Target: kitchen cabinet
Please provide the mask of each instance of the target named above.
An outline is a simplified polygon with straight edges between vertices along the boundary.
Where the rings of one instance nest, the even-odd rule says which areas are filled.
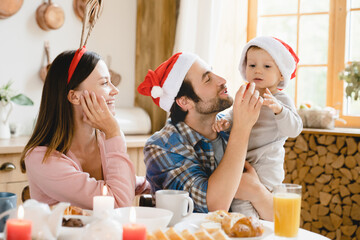
[[[27,178],[26,174],[21,172],[20,163],[20,156],[23,149],[28,141],[29,137],[15,137],[17,138],[5,139],[0,139],[0,168],[1,166],[0,175],[0,191],[13,192],[17,194],[17,201],[18,205],[22,203],[22,197],[23,190],[28,184]],[[130,159],[133,161],[135,168],[136,174],[139,176],[145,176],[146,170],[145,165],[143,159],[143,148],[147,139],[148,139],[149,135],[127,135],[126,138],[126,142]]]

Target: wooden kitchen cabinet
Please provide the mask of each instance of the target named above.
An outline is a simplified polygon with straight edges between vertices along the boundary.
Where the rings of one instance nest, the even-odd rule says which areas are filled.
[[[26,174],[21,172],[20,163],[20,155],[28,140],[28,137],[16,137],[18,138],[5,139],[7,140],[1,139],[0,142],[0,166],[7,166],[7,170],[0,170],[0,191],[5,192],[12,192],[17,194],[17,201],[18,205],[22,203],[22,199],[21,198],[23,190],[28,184],[27,178]],[[151,137],[148,135],[130,135],[126,137],[126,141],[128,150],[129,158],[133,161],[135,168],[136,174],[139,176],[145,176],[146,171],[145,166],[143,159],[143,148],[148,137]]]

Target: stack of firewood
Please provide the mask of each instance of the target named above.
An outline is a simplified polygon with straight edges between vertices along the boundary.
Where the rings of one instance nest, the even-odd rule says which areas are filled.
[[[306,133],[300,135],[294,139],[288,139],[284,146],[286,152],[284,168],[286,173],[285,182],[300,184],[303,188],[301,218],[301,227],[308,230],[321,234],[331,239],[353,240],[360,239],[360,141],[360,137],[341,136],[312,134]]]

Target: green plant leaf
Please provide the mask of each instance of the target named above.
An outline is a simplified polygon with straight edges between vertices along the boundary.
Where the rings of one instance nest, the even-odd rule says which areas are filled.
[[[34,104],[32,100],[26,96],[22,94],[19,94],[11,98],[11,102],[12,101],[15,103],[19,105],[32,105]]]

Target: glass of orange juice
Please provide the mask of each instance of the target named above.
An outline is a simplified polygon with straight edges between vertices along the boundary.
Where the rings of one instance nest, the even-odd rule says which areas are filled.
[[[301,199],[302,186],[295,184],[282,184],[280,185],[276,185],[273,190],[274,224],[274,235],[282,239],[296,239],[300,223]]]

